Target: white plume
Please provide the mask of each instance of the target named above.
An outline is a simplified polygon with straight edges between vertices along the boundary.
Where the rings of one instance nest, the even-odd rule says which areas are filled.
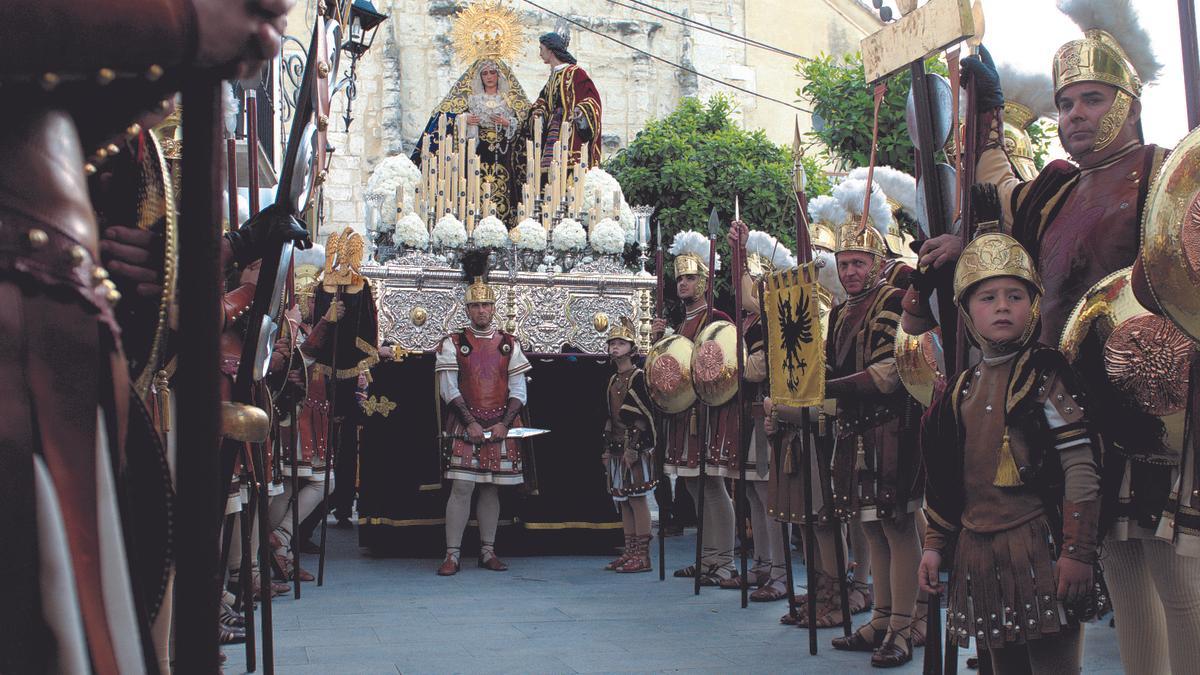
[[[1057,7],[1083,30],[1100,29],[1112,35],[1122,47],[1143,83],[1148,84],[1157,79],[1163,67],[1154,54],[1148,33],[1141,25],[1131,0],[1058,0]]]
[[[874,181],[887,197],[898,203],[908,216],[914,219],[918,218],[916,203],[916,180],[913,176],[889,166],[876,166],[873,176]],[[847,175],[847,180],[858,180],[865,181],[868,173],[868,167],[861,167],[853,170]]]
[[[770,260],[775,269],[779,271],[790,269],[797,265],[795,256],[791,254],[786,245],[779,242],[777,238],[763,231],[751,230],[748,235],[746,245],[747,253],[753,253]]]
[[[675,234],[669,249],[670,256],[678,256],[688,252],[697,255],[707,267],[710,253],[709,239],[698,231],[682,231]],[[720,257],[717,253],[715,260],[714,272],[720,271]]]
[[[838,306],[848,298],[839,278],[835,254],[828,251],[814,249],[813,258],[818,266],[818,283],[833,296],[833,304]]]
[[[811,200],[808,205],[809,214],[812,221],[827,224],[835,228],[845,222],[850,214],[844,209],[839,201],[830,195],[821,195]]]
[[[294,267],[299,267],[304,265],[308,265],[323,268],[325,263],[326,254],[324,246],[320,244],[314,244],[311,248],[303,250],[295,250],[293,253],[293,263]]]
[[[1037,119],[1042,118],[1057,119],[1057,109],[1055,105],[1053,84],[1049,75],[1043,72],[1022,71],[1011,63],[999,63],[997,67],[1004,96],[1008,100],[1026,106],[1033,111]]]
[[[866,195],[867,185],[866,181],[861,179],[848,179],[833,188],[833,195],[840,203],[845,210],[855,217],[860,217],[862,213]],[[886,235],[894,217],[886,200],[886,196],[877,182],[872,184],[869,219],[872,224],[881,235]]]

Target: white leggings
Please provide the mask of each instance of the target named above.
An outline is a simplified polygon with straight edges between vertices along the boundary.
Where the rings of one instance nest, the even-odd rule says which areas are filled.
[[[1162,673],[1195,673],[1200,666],[1200,558],[1178,556],[1169,542],[1137,538],[1121,542],[1110,539],[1105,544],[1106,554],[1102,561],[1115,612],[1115,622],[1121,659],[1126,672],[1150,675]]]

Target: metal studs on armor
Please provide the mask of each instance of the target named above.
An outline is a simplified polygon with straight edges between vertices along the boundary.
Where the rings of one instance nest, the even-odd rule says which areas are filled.
[[[62,80],[57,74],[48,72],[43,74],[40,79],[40,85],[42,89],[48,92],[54,90]]]
[[[81,265],[87,258],[87,251],[81,245],[75,245],[71,247],[69,254],[71,258],[72,265],[75,266]]]
[[[35,228],[28,231],[27,235],[30,246],[34,249],[39,249],[45,246],[49,241],[48,235],[44,230]]]
[[[1068,552],[1073,553],[1077,550],[1075,545],[1068,545],[1067,550]]]
[[[97,266],[97,267],[93,269],[92,276],[94,281],[98,283],[104,280],[108,279],[109,275],[107,271],[102,267]]]
[[[151,65],[147,70],[145,76],[148,81],[153,82],[161,78],[164,73],[164,69],[158,65]]]
[[[95,164],[89,162],[84,164],[84,171],[85,175],[89,177],[93,175],[97,172],[97,168]]]
[[[97,72],[96,79],[97,84],[104,86],[112,82],[116,77],[116,73],[110,68],[102,68]]]

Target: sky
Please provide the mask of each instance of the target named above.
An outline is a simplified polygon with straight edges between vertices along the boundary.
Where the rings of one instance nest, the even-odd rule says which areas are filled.
[[[1049,73],[1053,56],[1060,45],[1081,35],[1078,27],[1055,7],[1055,0],[983,0],[985,23],[984,43],[996,60],[1010,63],[1022,69]],[[1147,142],[1172,148],[1188,131],[1183,80],[1177,5],[1170,0],[1133,0],[1142,25],[1149,33],[1156,56],[1165,67],[1160,78],[1143,91],[1143,128]]]

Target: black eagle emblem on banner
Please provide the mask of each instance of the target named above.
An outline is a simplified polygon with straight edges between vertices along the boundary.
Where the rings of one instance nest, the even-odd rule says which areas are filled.
[[[786,295],[781,296],[777,306],[779,323],[781,330],[782,342],[786,355],[783,365],[787,372],[787,384],[789,391],[795,392],[799,388],[800,380],[808,366],[802,355],[802,344],[808,344],[813,341],[812,316],[810,311],[808,297],[804,291],[800,291],[797,308],[793,309],[791,301]]]

